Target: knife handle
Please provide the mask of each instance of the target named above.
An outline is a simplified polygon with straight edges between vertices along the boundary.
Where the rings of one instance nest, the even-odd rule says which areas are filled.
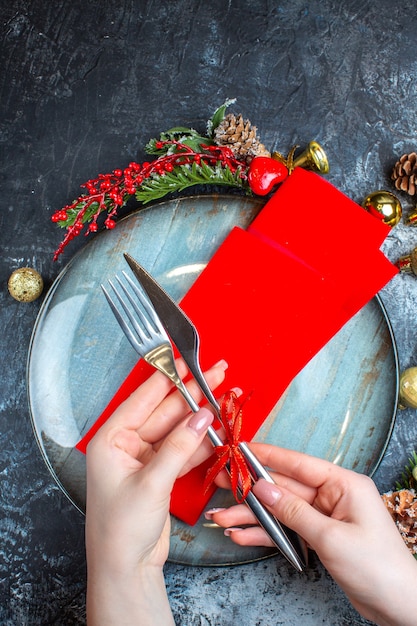
[[[250,490],[244,501],[254,514],[259,523],[268,535],[274,544],[287,559],[299,572],[303,571],[305,565],[295,547],[287,536],[283,528],[279,522],[263,505],[258,499],[254,493]],[[177,386],[193,412],[197,412],[200,408],[180,379],[177,384]],[[213,446],[217,447],[224,445],[222,440],[211,425],[208,429],[207,434]],[[230,468],[227,464],[226,468],[230,476]],[[268,480],[272,481],[271,476]]]

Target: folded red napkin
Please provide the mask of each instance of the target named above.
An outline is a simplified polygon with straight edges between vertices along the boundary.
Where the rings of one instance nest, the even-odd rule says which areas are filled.
[[[372,216],[316,174],[297,168],[268,202],[246,231],[234,228],[182,300],[181,306],[198,328],[201,340],[201,359],[203,370],[223,357],[229,364],[226,379],[217,395],[235,386],[241,387],[245,399],[242,440],[251,440],[293,378],[354,314],[370,300],[398,271],[378,249],[391,228]],[[203,483],[209,460],[177,481],[171,500],[171,512],[190,525],[195,523],[213,493],[203,493]],[[123,384],[98,420],[76,447],[83,452],[94,433],[124,399],[150,374],[151,368],[140,361]]]

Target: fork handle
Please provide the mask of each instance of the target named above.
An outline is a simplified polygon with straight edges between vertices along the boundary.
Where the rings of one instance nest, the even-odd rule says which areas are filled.
[[[304,569],[307,560],[302,559],[279,522],[263,505],[258,499],[251,489],[245,498],[245,502],[254,514],[259,523],[268,535],[273,543],[294,567],[301,573]],[[193,412],[196,413],[200,408],[180,378],[174,381],[174,382]],[[207,434],[213,446],[222,446],[223,442],[212,426],[207,429]],[[254,456],[245,443],[246,451],[250,453],[250,457]],[[274,482],[268,473],[264,470],[268,478],[265,479]],[[230,468],[229,464],[225,466],[230,476]]]

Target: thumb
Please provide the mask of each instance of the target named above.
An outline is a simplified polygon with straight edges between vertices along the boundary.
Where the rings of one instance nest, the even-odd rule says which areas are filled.
[[[165,492],[170,492],[173,484],[179,475],[184,467],[199,447],[209,427],[213,421],[214,417],[213,413],[206,408],[202,408],[190,418],[179,425],[167,436],[160,448],[152,460],[148,467],[152,472],[154,485],[158,487]]]
[[[278,486],[263,479],[259,479],[252,490],[262,503],[268,506],[271,512],[284,524],[293,530],[307,541],[310,546],[316,550],[318,545],[326,530],[332,522],[332,520],[312,507],[307,501],[288,490]]]

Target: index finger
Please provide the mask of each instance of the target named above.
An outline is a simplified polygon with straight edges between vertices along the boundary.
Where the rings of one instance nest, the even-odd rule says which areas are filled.
[[[264,466],[269,467],[276,472],[299,482],[312,488],[317,489],[329,480],[330,476],[335,477],[346,472],[356,475],[353,471],[341,468],[333,463],[329,461],[303,453],[296,451],[278,447],[274,445],[255,442],[251,444],[251,448]]]

